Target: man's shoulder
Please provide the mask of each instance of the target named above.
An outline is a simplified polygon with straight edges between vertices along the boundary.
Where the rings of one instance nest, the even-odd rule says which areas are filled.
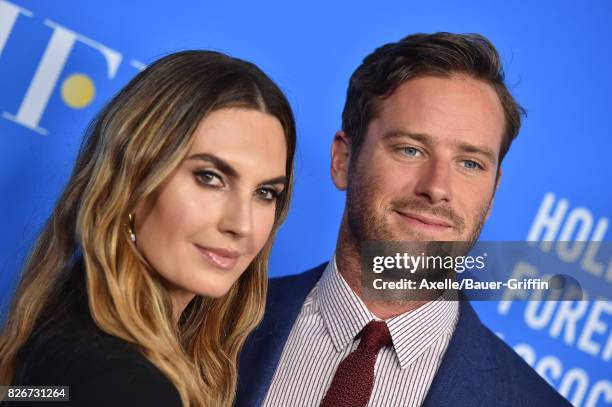
[[[515,405],[534,406],[538,405],[570,406],[569,402],[562,396],[544,379],[520,356],[507,344],[482,323],[480,323],[481,327],[479,334],[483,336],[489,348],[487,351],[494,361],[498,368],[489,372],[493,377],[495,385],[494,397],[498,403],[504,401],[508,405]]]
[[[270,296],[279,295],[277,294],[287,293],[287,290],[298,290],[300,289],[309,291],[314,286],[321,276],[328,262],[324,262],[324,263],[300,273],[271,278],[269,281],[269,288]]]
[[[325,262],[304,271],[292,274],[275,277],[270,278],[270,284],[293,284],[298,283],[305,280],[318,279],[322,273],[329,262],[325,260]]]
[[[493,341],[495,354],[500,362],[502,368],[497,370],[499,392],[504,393],[510,392],[518,396],[518,398],[533,401],[534,405],[569,406],[569,402],[562,396],[544,379],[530,366],[508,345],[499,338],[492,334],[494,337]]]

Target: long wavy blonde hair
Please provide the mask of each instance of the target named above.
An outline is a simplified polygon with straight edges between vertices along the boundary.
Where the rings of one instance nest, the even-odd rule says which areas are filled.
[[[85,266],[86,293],[92,318],[101,330],[130,342],[175,384],[184,405],[211,406],[230,406],[235,396],[238,354],[247,336],[261,320],[265,305],[267,285],[267,265],[274,236],[287,213],[291,191],[295,145],[295,123],[289,104],[279,88],[253,64],[215,52],[203,51],[183,51],[160,59],[139,74],[117,94],[90,125],[69,181],[27,261],[0,338],[0,384],[10,384],[14,376],[19,352],[36,327],[42,313],[62,303],[62,288],[75,257],[81,257]],[[283,127],[287,146],[286,173],[289,183],[277,202],[274,228],[265,246],[226,295],[218,299],[196,297],[182,313],[177,327],[172,320],[171,301],[158,275],[130,242],[126,227],[127,216],[140,202],[148,197],[184,159],[190,147],[196,127],[207,114],[223,107],[244,107],[258,110],[276,117]]]

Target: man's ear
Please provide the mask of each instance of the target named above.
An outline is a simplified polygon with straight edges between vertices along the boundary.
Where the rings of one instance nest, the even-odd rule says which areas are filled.
[[[344,131],[338,131],[334,137],[331,148],[331,176],[334,183],[339,190],[346,190],[348,185],[348,176],[351,153],[350,146],[350,141]]]
[[[486,215],[485,220],[489,220],[488,219],[490,215],[493,204],[494,197],[496,193],[499,186],[500,181],[502,174],[502,170],[501,166],[500,166],[497,172],[494,190],[493,196]]]

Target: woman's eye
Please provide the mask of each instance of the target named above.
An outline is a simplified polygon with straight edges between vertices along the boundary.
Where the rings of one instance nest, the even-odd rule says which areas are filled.
[[[221,176],[211,171],[196,171],[194,174],[199,183],[203,185],[215,187],[220,187],[224,185]]]
[[[258,197],[259,196],[262,200],[269,201],[273,201],[277,199],[279,194],[275,189],[267,188],[261,188],[257,190]]]
[[[420,154],[422,154],[420,150],[416,148],[412,147],[402,147],[399,149],[402,154],[403,154],[410,157],[415,157],[419,155]]]
[[[472,160],[464,160],[463,163],[465,168],[469,170],[482,170],[483,168],[480,164]]]

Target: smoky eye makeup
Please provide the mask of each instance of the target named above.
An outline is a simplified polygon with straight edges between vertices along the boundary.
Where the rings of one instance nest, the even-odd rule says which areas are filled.
[[[276,201],[283,193],[285,189],[285,186],[262,185],[256,190],[256,194],[263,200],[268,201]]]
[[[198,184],[209,187],[215,187],[219,188],[225,186],[224,176],[219,172],[211,169],[199,169],[192,172]]]

